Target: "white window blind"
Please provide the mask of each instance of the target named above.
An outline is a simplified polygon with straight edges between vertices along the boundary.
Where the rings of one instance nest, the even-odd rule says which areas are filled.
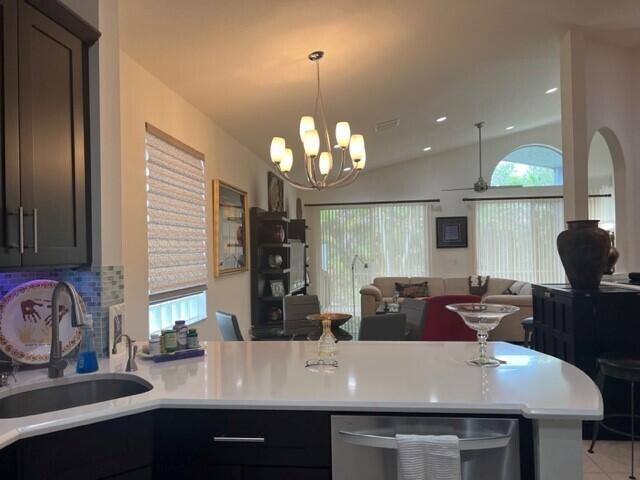
[[[496,200],[475,202],[475,247],[476,265],[478,274],[530,282],[557,283],[564,282],[565,274],[556,247],[556,238],[564,228],[563,199],[519,199],[517,200]]]
[[[615,199],[613,195],[609,196],[590,196],[588,205],[589,215],[589,219],[600,220],[599,226],[609,231],[615,231],[616,216],[615,213]]]
[[[204,156],[148,125],[145,139],[146,147],[148,250],[149,267],[148,271],[149,293],[151,302],[193,293],[204,290],[207,282],[207,244],[205,198]]]
[[[369,265],[365,270],[360,262],[355,266],[356,312],[360,312],[360,298],[358,293],[361,286],[369,284],[373,278],[383,276],[425,276],[428,272],[428,226],[429,206],[424,203],[411,204],[375,205],[335,207],[320,207],[319,216],[320,223],[318,292],[323,309],[328,311],[349,312],[353,311],[352,261],[356,253]]]

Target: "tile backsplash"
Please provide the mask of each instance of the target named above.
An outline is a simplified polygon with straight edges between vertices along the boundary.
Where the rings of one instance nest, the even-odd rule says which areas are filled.
[[[110,306],[124,302],[124,279],[122,266],[103,266],[101,267],[87,267],[68,269],[59,269],[36,271],[16,271],[0,273],[0,297],[5,295],[15,287],[25,282],[38,279],[49,279],[59,281],[67,281],[74,285],[86,304],[88,314],[92,314],[94,326],[95,345],[100,355],[106,355],[108,347],[108,315]]]

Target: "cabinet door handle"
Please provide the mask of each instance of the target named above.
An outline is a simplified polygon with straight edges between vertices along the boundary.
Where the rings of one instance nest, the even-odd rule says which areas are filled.
[[[34,245],[34,253],[38,254],[38,213],[37,208],[33,208],[33,223]]]
[[[265,437],[236,437],[218,436],[213,437],[214,442],[223,443],[265,443]]]
[[[24,254],[24,209],[21,205],[19,208],[19,248],[20,254]]]

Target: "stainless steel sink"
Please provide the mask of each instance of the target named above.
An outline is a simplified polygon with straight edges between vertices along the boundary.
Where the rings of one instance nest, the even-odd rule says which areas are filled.
[[[87,377],[69,377],[46,382],[41,384],[19,387],[4,392],[0,391],[0,418],[14,418],[76,407],[144,393],[152,389],[152,385],[143,379],[133,375],[117,374],[98,374]]]

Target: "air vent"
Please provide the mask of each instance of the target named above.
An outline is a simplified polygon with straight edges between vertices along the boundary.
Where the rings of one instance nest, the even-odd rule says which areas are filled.
[[[380,132],[394,128],[398,127],[400,122],[400,120],[396,118],[397,119],[393,119],[377,123],[375,127],[375,131],[379,133]]]

